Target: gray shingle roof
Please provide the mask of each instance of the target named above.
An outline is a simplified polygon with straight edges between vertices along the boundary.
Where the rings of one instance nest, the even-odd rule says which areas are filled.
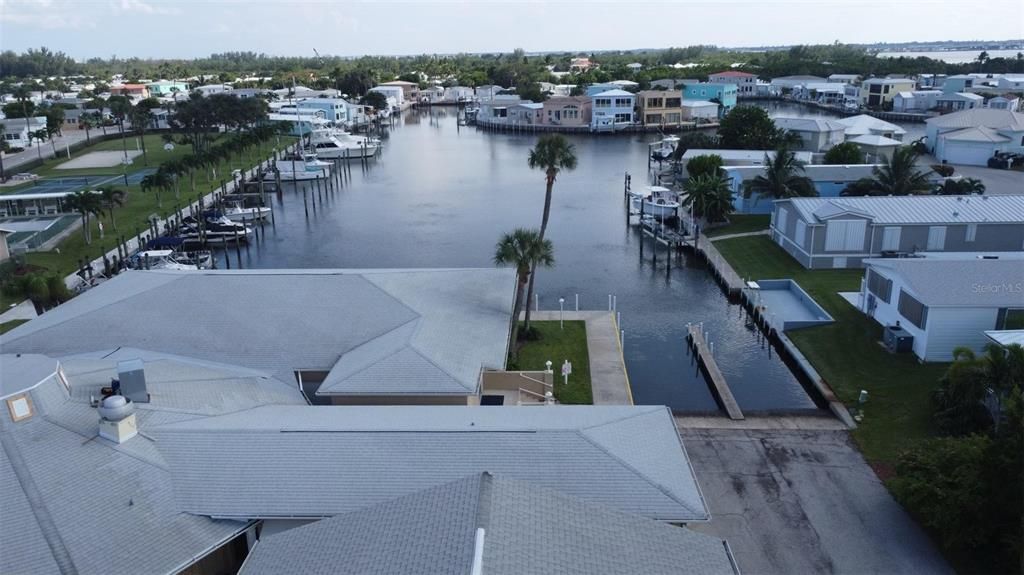
[[[529,481],[625,511],[663,520],[687,521],[708,519],[707,510],[669,411],[664,407],[570,406],[519,408],[418,407],[414,406],[360,407],[323,406],[296,408],[280,406],[259,408],[220,417],[191,420],[151,429],[159,449],[171,468],[181,510],[214,517],[254,518],[330,516],[388,500],[475,473],[489,471]]]
[[[304,401],[295,388],[241,371],[185,363],[172,359],[144,363],[152,403],[136,406],[140,434],[119,445],[97,436],[99,416],[88,400],[116,374],[116,359],[69,359],[60,364],[70,384],[69,390],[51,373],[41,382],[27,383],[33,409],[32,416],[15,423],[4,408],[0,414],[0,573],[57,573],[151,574],[176,573],[245,528],[245,523],[184,514],[177,508],[166,463],[145,435],[152,423],[175,421],[250,407],[254,401],[298,404]],[[0,364],[16,363],[20,358],[0,355]]]
[[[473,394],[482,368],[504,368],[515,282],[513,269],[477,269],[473,270],[260,270],[183,272],[165,271],[126,272],[0,337],[0,349],[6,352],[34,352],[58,356],[131,346],[269,371],[280,380],[293,381],[297,369],[333,371],[319,392],[333,394]]]
[[[925,224],[990,223],[1024,223],[1024,195],[985,196],[894,196],[823,198],[796,198],[780,200],[776,203],[791,205],[806,222],[815,223],[815,212],[830,204],[870,215],[874,224]]]
[[[476,474],[393,500],[263,538],[247,560],[241,575],[268,575],[289,572],[344,575],[381,575],[395,573],[465,574],[473,572],[475,542],[481,541],[480,571],[492,575],[516,575],[538,573],[594,575],[630,573],[661,574],[735,574],[733,562],[722,540],[614,510],[521,481],[486,473]]]
[[[889,259],[868,259],[864,263],[886,270],[891,270],[901,276],[908,289],[919,301],[929,306],[980,307],[1019,307],[1024,305],[1024,262],[1018,259],[935,259],[923,258]]]

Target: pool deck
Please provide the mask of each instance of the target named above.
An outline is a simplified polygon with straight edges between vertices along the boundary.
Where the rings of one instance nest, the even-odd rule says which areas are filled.
[[[563,311],[562,319],[568,321],[585,321],[592,392],[594,405],[633,405],[633,399],[619,337],[620,333],[614,312],[606,311]],[[558,321],[560,311],[531,311],[531,319],[541,321]]]

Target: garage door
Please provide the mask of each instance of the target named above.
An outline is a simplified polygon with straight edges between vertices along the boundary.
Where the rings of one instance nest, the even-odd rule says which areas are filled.
[[[944,159],[951,164],[986,166],[988,159],[993,153],[993,149],[991,145],[945,140]]]

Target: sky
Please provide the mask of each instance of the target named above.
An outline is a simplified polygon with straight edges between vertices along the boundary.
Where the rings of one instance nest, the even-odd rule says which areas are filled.
[[[368,2],[311,0],[0,0],[0,49],[19,51],[44,45],[80,60],[91,57],[194,58],[225,51],[250,51],[278,55],[312,55],[314,48],[324,55],[356,56],[365,54],[388,55],[475,52],[507,52],[520,47],[528,52],[607,50],[697,45],[739,46],[951,40],[1000,40],[1024,38],[1024,0],[745,0],[634,2],[628,0],[528,2],[464,1]]]

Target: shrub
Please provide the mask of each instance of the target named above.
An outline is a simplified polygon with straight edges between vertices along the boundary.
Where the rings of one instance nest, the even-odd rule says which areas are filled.
[[[934,164],[929,167],[937,174],[943,177],[949,177],[953,175],[955,171],[955,167],[945,164]]]
[[[824,157],[824,164],[830,164],[845,165],[862,164],[865,160],[865,156],[860,147],[851,142],[844,142],[833,147],[827,151]]]
[[[702,155],[694,157],[687,162],[686,169],[689,176],[695,178],[703,175],[714,176],[719,175],[723,164],[721,156],[714,154]]]

